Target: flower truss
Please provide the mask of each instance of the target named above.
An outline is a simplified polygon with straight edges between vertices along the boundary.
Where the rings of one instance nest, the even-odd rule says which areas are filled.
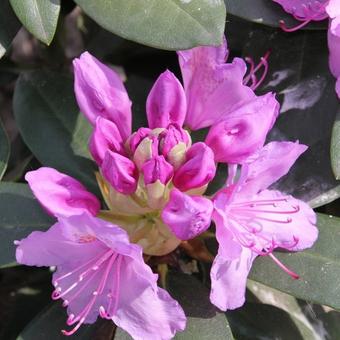
[[[328,43],[330,55],[329,60],[330,69],[333,75],[337,78],[336,87],[336,91],[339,98],[340,98],[340,62],[339,64],[340,56],[340,0],[273,0],[281,5],[285,11],[293,15],[295,19],[302,22],[298,26],[291,28],[287,28],[283,22],[280,22],[282,29],[288,32],[295,31],[303,27],[312,21],[320,21],[329,18]]]
[[[314,211],[304,203],[286,194],[270,189],[270,185],[285,174],[307,147],[296,142],[272,142],[264,146],[266,136],[279,114],[279,105],[272,93],[257,97],[253,90],[263,80],[255,77],[259,67],[268,68],[264,57],[256,68],[253,64],[249,74],[244,60],[236,58],[230,63],[226,63],[228,52],[225,40],[220,47],[200,47],[178,53],[185,87],[169,70],[160,75],[149,93],[146,104],[148,126],[131,133],[131,102],[119,76],[88,53],[84,53],[74,61],[76,97],[81,110],[93,126],[89,149],[99,168],[97,179],[108,210],[100,210],[100,201],[76,180],[53,169],[44,167],[26,174],[26,178],[35,196],[48,212],[57,218],[57,222],[46,232],[34,232],[26,238],[17,242],[16,258],[19,263],[35,266],[57,266],[53,278],[54,291],[51,297],[55,300],[62,299],[68,313],[67,325],[73,327],[63,333],[71,336],[83,323],[94,323],[98,316],[109,319],[124,329],[135,339],[169,339],[185,328],[186,318],[181,306],[163,289],[157,287],[157,276],[144,261],[143,257],[160,256],[174,251],[183,241],[193,239],[208,229],[213,219],[216,226],[216,237],[220,247],[211,269],[211,302],[224,311],[240,307],[244,302],[247,275],[255,258],[259,256],[269,256],[294,279],[298,276],[283,265],[272,253],[277,248],[298,251],[312,246],[318,236]],[[227,163],[229,168],[228,179],[225,185],[211,197],[203,196],[206,188],[215,175],[217,163]],[[192,143],[190,131],[210,127],[205,141]]]

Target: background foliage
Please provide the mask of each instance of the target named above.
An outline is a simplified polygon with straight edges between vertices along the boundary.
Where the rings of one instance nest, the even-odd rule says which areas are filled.
[[[287,34],[278,29],[278,21],[283,18],[289,25],[295,22],[270,0],[203,0],[188,1],[174,0],[126,0],[74,1],[44,0],[0,0],[0,129],[0,266],[0,339],[63,339],[61,333],[66,317],[58,304],[50,305],[50,270],[15,267],[13,240],[27,236],[32,230],[48,228],[53,222],[40,207],[23,180],[24,173],[41,165],[52,166],[79,179],[94,193],[99,193],[94,177],[95,166],[88,154],[87,145],[90,127],[78,110],[72,88],[71,59],[86,49],[111,65],[126,78],[126,85],[133,104],[135,128],[145,123],[144,107],[147,94],[158,74],[168,67],[180,77],[175,53],[167,51],[188,48],[202,44],[218,44],[226,30],[231,56],[250,56],[257,60],[271,49],[269,74],[257,93],[272,91],[278,93],[282,112],[268,140],[299,140],[309,146],[309,150],[298,161],[290,173],[277,184],[280,189],[307,201],[318,210],[319,240],[312,249],[301,253],[277,253],[278,258],[301,275],[301,280],[293,281],[266,258],[257,259],[248,282],[247,302],[243,308],[225,313],[218,312],[209,302],[209,264],[191,258],[181,249],[160,262],[170,265],[165,286],[183,306],[189,318],[187,330],[175,339],[340,339],[340,325],[340,226],[339,209],[340,185],[337,179],[340,175],[340,148],[339,103],[334,91],[334,80],[328,69],[327,22],[310,25],[297,33]],[[129,339],[128,335],[102,319],[94,325],[84,327],[72,338],[87,339]],[[211,238],[198,247],[206,246],[213,252],[216,246]]]

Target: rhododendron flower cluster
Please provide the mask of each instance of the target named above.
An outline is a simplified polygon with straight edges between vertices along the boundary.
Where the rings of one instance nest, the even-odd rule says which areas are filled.
[[[295,19],[301,21],[301,24],[292,28],[287,28],[283,22],[281,22],[281,26],[285,31],[290,32],[294,31],[303,27],[312,21],[320,21],[329,18],[328,43],[330,55],[329,59],[330,69],[333,75],[337,78],[336,89],[339,99],[340,97],[340,68],[339,64],[340,54],[340,0],[273,0],[278,3],[283,7],[285,11],[293,15]]]
[[[36,266],[57,266],[53,278],[53,300],[62,299],[68,314],[67,325],[72,326],[71,330],[62,330],[65,335],[74,334],[83,323],[93,323],[99,317],[110,319],[136,339],[169,339],[185,328],[186,318],[181,306],[163,289],[157,286],[157,277],[142,257],[166,255],[175,250],[183,241],[193,239],[207,230],[214,220],[219,248],[211,270],[211,302],[223,311],[240,307],[244,302],[247,275],[256,256],[269,256],[294,279],[298,277],[272,254],[276,248],[299,251],[312,246],[318,235],[313,210],[304,203],[284,193],[270,189],[270,185],[288,172],[290,168],[307,147],[296,142],[274,142],[264,145],[267,133],[272,127],[279,113],[279,105],[272,92],[258,97],[253,90],[258,83],[254,74],[256,67],[247,74],[246,62],[237,57],[230,63],[226,62],[228,51],[225,41],[220,47],[199,47],[178,53],[184,85],[168,70],[159,76],[148,95],[146,106],[148,125],[132,132],[131,102],[121,80],[117,74],[88,53],[74,60],[75,92],[80,109],[93,126],[89,149],[99,168],[97,178],[106,207],[78,181],[51,168],[41,168],[26,174],[26,179],[38,200],[57,221],[47,232],[34,232],[26,238],[17,242],[16,258],[19,263]],[[228,163],[228,180],[222,188],[210,197],[205,195],[206,188],[215,176],[217,163]],[[190,132],[203,128],[210,128],[205,140],[193,143]],[[250,78],[253,84],[247,86]]]

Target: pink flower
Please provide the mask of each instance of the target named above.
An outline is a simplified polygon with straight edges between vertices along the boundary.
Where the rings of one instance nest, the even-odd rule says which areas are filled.
[[[231,108],[240,103],[255,98],[255,95],[249,86],[244,85],[244,79],[247,69],[245,62],[241,58],[236,58],[230,63],[225,63],[228,55],[227,43],[225,39],[223,43],[220,47],[198,47],[185,51],[178,52],[179,58],[187,101],[187,114],[185,120],[185,125],[191,129],[195,130],[210,126],[217,122],[221,118],[225,112],[230,112]]]
[[[211,223],[211,217],[213,210],[213,205],[210,199],[200,196],[189,196],[176,189],[173,189],[170,194],[170,199],[162,211],[162,219],[177,237],[182,240],[190,240],[208,229]]]
[[[59,172],[54,169],[46,167],[42,167],[37,170],[26,173],[25,178],[34,194],[39,201],[49,214],[68,217],[69,216],[81,214],[87,212],[95,216],[100,209],[100,203],[96,196],[87,191],[85,187],[81,183],[69,176]]]
[[[131,102],[120,78],[113,70],[101,63],[97,59],[87,52],[81,55],[79,59],[74,59],[73,63],[75,72],[75,79],[74,88],[78,104],[82,112],[88,119],[90,123],[94,125],[98,116],[103,117],[115,123],[119,130],[124,140],[131,134]]]
[[[185,329],[186,320],[183,310],[176,301],[172,299],[166,291],[157,287],[157,277],[144,262],[141,247],[130,243],[126,232],[117,226],[91,216],[87,212],[80,215],[59,217],[58,222],[51,227],[47,232],[34,232],[26,238],[20,241],[16,241],[17,246],[16,255],[17,261],[22,264],[38,266],[56,266],[57,269],[53,276],[53,284],[55,289],[51,297],[55,300],[62,299],[68,313],[67,325],[74,327],[70,331],[62,330],[64,335],[73,335],[83,323],[94,323],[99,316],[111,320],[117,325],[125,330],[135,339],[171,339],[177,331]]]
[[[339,64],[340,52],[340,0],[316,0],[312,2],[309,0],[273,0],[281,5],[285,11],[293,15],[296,20],[301,21],[301,23],[295,27],[289,28],[286,27],[284,21],[280,22],[282,29],[287,32],[293,32],[303,27],[312,21],[320,21],[329,18],[330,20],[328,34],[328,43],[330,54],[329,63],[332,74],[337,78],[336,91],[339,98],[340,98],[340,68]]]
[[[218,192],[214,198],[214,208],[213,219],[216,225],[216,235],[219,245],[218,253],[214,261],[211,271],[212,288],[210,297],[213,304],[222,310],[239,308],[244,303],[247,277],[254,259],[259,255],[268,255],[283,269],[294,278],[299,277],[283,265],[271,252],[276,248],[283,248],[292,251],[298,251],[311,247],[317,238],[316,217],[312,209],[305,203],[290,196],[277,191],[266,189],[273,183],[281,177],[286,174],[299,155],[306,150],[305,146],[297,143],[283,142],[272,142],[265,146],[256,156],[252,162],[242,166],[241,176],[238,182],[229,181],[230,185]]]
[[[279,105],[272,93],[262,96],[244,103],[230,112],[225,113],[222,120],[211,127],[208,134],[205,142],[214,152],[216,162],[233,163],[241,163],[259,149],[263,146],[267,133],[272,127],[279,113]]]

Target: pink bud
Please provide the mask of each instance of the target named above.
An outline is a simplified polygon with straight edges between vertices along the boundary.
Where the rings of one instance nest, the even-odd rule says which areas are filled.
[[[180,126],[182,126],[186,115],[186,99],[183,87],[173,73],[167,70],[159,76],[159,77],[152,88],[147,99],[146,107],[148,123],[151,129],[162,127],[167,128],[169,124],[177,123]]]
[[[103,174],[107,181],[111,184],[114,189],[120,193],[129,195],[135,192],[137,187],[138,181],[138,171],[134,163],[129,159],[117,153],[111,151],[107,151],[104,158],[101,169]]]
[[[117,127],[115,123],[106,119],[101,117],[97,117],[95,127],[90,139],[89,146],[90,151],[93,157],[98,164],[101,165],[103,161],[106,151],[109,150],[119,153],[124,154],[125,152],[122,138]]]
[[[158,137],[154,135],[150,135],[142,140],[139,144],[135,151],[133,155],[133,159],[139,170],[140,169],[141,169],[144,163],[150,159],[157,156],[158,155],[159,143]]]
[[[39,201],[49,214],[56,216],[63,216],[67,217],[73,215],[81,214],[87,212],[95,216],[98,212],[100,208],[100,203],[96,197],[92,193],[88,192],[82,184],[73,178],[52,168],[42,167],[37,170],[26,173],[25,178],[34,194]]]
[[[216,162],[234,163],[240,163],[243,161],[263,146],[268,132],[273,125],[278,114],[279,105],[273,94],[269,94],[259,97],[244,104],[230,114],[226,115],[224,120],[211,127],[206,139],[206,143],[210,146],[214,153]]]
[[[175,186],[182,191],[187,191],[194,188],[198,188],[207,184],[215,175],[216,170],[216,166],[214,160],[214,155],[212,151],[206,144],[202,142],[197,143],[193,144],[186,154],[186,161],[175,173],[173,180]]]
[[[194,238],[209,228],[211,221],[211,217],[213,209],[213,203],[207,198],[200,196],[189,196],[176,189],[173,189],[170,194],[170,198],[163,210],[161,215],[163,221],[179,239],[186,240]]]
[[[142,127],[143,128],[140,128],[130,136],[127,143],[128,143],[128,146],[132,154],[134,153],[136,149],[143,139],[150,135],[152,130],[151,129]]]
[[[160,134],[160,147],[164,156],[167,157],[168,153],[177,145],[180,143],[183,143],[188,146],[191,142],[191,140],[190,136],[187,131],[186,131],[176,124],[170,124],[167,129]]]
[[[160,181],[161,183],[165,185],[169,182],[173,175],[173,167],[167,162],[163,156],[157,156],[153,158],[144,163],[143,168],[142,166],[142,171],[144,175],[144,179],[145,185],[151,184],[157,182],[155,181]]]
[[[124,140],[131,134],[131,102],[124,86],[119,76],[111,69],[97,60],[97,59],[87,52],[81,55],[79,59],[74,59],[73,64],[74,68],[75,80],[74,87],[77,100],[80,109],[93,126],[97,117],[100,116],[112,121],[116,124]]]

